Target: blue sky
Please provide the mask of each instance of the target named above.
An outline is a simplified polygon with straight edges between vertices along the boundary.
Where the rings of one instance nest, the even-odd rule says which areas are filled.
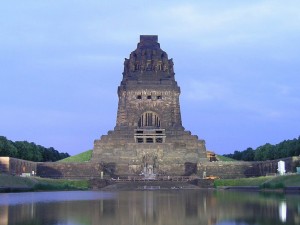
[[[163,50],[174,60],[175,75],[181,90],[180,100],[183,124],[185,128],[206,141],[207,149],[212,150],[219,154],[228,153],[250,147],[255,148],[266,143],[276,144],[283,140],[297,138],[300,134],[300,24],[299,1],[178,1],[99,1],[95,0],[53,1],[14,0],[0,3],[0,134],[12,140],[25,140],[48,147],[52,147],[72,155],[93,148],[93,141],[115,127],[117,104],[117,88],[122,78],[124,60],[136,47],[140,34],[157,34]]]

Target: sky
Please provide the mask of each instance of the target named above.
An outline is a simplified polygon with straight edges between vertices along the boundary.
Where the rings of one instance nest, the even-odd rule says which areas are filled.
[[[201,139],[205,139],[207,149],[220,154],[232,153],[236,150],[244,150],[249,147],[255,148],[266,143],[276,144],[284,140],[298,138],[300,133],[300,1],[255,0],[249,1],[228,0],[224,1],[212,0],[208,1],[194,0],[152,1],[138,0],[127,1],[101,0],[42,0],[13,0],[0,3],[0,135],[14,141],[28,141],[74,155],[93,148],[93,142],[115,127],[118,101],[117,88],[122,78],[124,58],[129,58],[130,53],[135,50],[139,39],[139,34],[157,35],[161,47],[174,62],[175,78],[181,88],[180,102],[183,126]]]

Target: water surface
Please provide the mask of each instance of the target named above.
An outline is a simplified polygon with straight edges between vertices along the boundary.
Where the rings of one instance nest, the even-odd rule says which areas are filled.
[[[159,190],[154,191],[127,191],[113,192],[89,191],[55,192],[17,193],[0,194],[0,225],[17,224],[24,225],[28,224],[45,225],[94,225],[98,224],[109,225],[172,225],[266,225],[270,224],[274,225],[281,224],[293,225],[300,224],[300,195],[295,195],[250,193],[246,192],[216,191],[202,190]]]

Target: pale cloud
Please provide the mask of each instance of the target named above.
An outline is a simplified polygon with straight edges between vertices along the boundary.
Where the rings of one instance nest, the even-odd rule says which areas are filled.
[[[255,99],[255,101],[251,99],[244,98],[242,97],[243,98],[232,100],[230,102],[230,107],[231,107],[235,110],[239,111],[245,117],[261,121],[279,119],[287,115],[286,114],[286,113],[282,108],[271,105],[269,105],[264,101],[266,100],[261,100]]]
[[[239,112],[245,116],[259,121],[270,120],[275,120],[279,119],[297,117],[297,113],[300,109],[295,98],[295,94],[292,94],[293,88],[290,86],[282,84],[272,83],[267,84],[262,87],[252,87],[248,89],[239,88],[239,84],[233,81],[197,80],[188,80],[185,84],[185,91],[182,95],[183,99],[197,105],[207,104],[215,106],[221,104],[223,109],[226,108],[233,112]],[[265,92],[261,92],[263,87]]]
[[[56,55],[40,58],[37,59],[36,62],[41,64],[46,65],[53,67],[58,66],[62,66],[66,67],[67,66],[71,66],[75,64],[80,65],[85,64],[85,66],[87,66],[93,64],[97,64],[101,63],[102,65],[105,64],[116,65],[120,64],[120,60],[121,56],[109,54],[95,54],[89,53],[91,54],[87,54],[81,53],[83,54],[76,53],[72,53],[74,54],[63,55],[65,56]]]
[[[193,41],[201,44],[201,47],[208,47],[232,44],[236,44],[239,42],[251,42],[267,40],[271,37],[277,38],[274,34],[282,31],[286,32],[300,30],[300,15],[296,9],[297,4],[300,8],[300,3],[290,4],[283,2],[280,4],[275,1],[259,1],[257,2],[248,2],[243,4],[231,5],[220,7],[216,3],[213,7],[197,2],[179,3],[168,6],[162,10],[154,10],[149,13],[154,20],[156,20],[155,24],[159,24],[156,18],[165,18],[165,21],[171,21],[168,23],[161,23],[158,29],[162,33],[169,38],[177,38],[188,37],[189,42]]]
[[[224,100],[230,96],[232,94],[230,88],[224,83],[220,82],[206,81],[194,80],[191,80],[187,81],[187,89],[183,96],[188,100],[199,102],[204,101],[209,101]]]
[[[169,40],[184,40],[198,44],[202,47],[217,47],[231,45],[241,42],[256,42],[267,40],[271,37],[275,38],[274,33],[299,31],[300,15],[297,10],[300,6],[297,1],[253,1],[238,3],[221,4],[217,1],[204,2],[200,1],[175,1],[170,4],[158,1],[160,4],[144,1],[132,1],[126,4],[121,1],[115,5],[104,2],[89,1],[94,9],[90,10],[87,4],[79,1],[71,5],[67,12],[59,5],[69,6],[69,2],[53,3],[45,0],[42,4],[34,4],[33,9],[30,5],[21,7],[10,7],[7,13],[13,13],[15,8],[20,11],[18,17],[14,19],[13,27],[8,23],[4,23],[2,31],[5,35],[2,41],[7,46],[22,43],[42,46],[46,44],[50,46],[54,43],[60,45],[79,45],[86,41],[99,45],[107,43],[131,43],[138,34],[157,34]],[[22,14],[20,9],[25,7],[27,13]],[[43,14],[40,13],[47,9],[47,13]],[[85,15],[89,10],[90,16]],[[55,13],[56,19],[52,19]],[[9,35],[9,39],[4,38]]]

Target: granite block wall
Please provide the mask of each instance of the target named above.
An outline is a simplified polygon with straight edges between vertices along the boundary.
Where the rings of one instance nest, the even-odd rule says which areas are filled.
[[[205,162],[197,164],[197,172],[198,176],[202,177],[204,172],[206,172],[206,176],[217,176],[221,178],[238,178],[249,177],[264,176],[269,174],[273,174],[277,173],[278,163],[281,160],[285,162],[286,172],[289,173],[296,172],[296,166],[300,164],[300,157],[291,157],[287,158],[267,161],[243,162],[245,161],[215,162]]]
[[[129,166],[124,164],[120,165],[112,164],[103,164],[95,162],[75,163],[67,163],[51,162],[39,163],[18,159],[7,157],[0,157],[0,172],[15,175],[20,175],[23,173],[31,173],[35,170],[36,175],[41,177],[56,178],[65,178],[84,179],[101,178],[101,172],[104,172],[104,176],[115,175],[122,175],[117,172],[126,170],[121,166]],[[203,177],[203,173],[205,172],[207,176],[217,176],[221,178],[237,178],[248,177],[263,176],[277,173],[277,164],[279,160],[285,161],[286,173],[296,172],[296,167],[300,165],[300,156],[275,160],[255,162],[244,162],[240,161],[224,162],[203,162],[196,164],[180,165],[175,163],[170,168],[169,175],[190,175],[196,173],[199,177]],[[187,169],[190,174],[183,174]],[[176,171],[176,167],[178,174],[172,174]],[[128,175],[130,174],[123,174]]]
[[[0,157],[0,171],[4,173],[8,173],[14,175],[21,175],[24,173],[28,173],[32,174],[32,172],[36,173],[37,169],[36,167],[37,163],[35,162],[19,159],[8,157]]]
[[[37,176],[43,177],[54,178],[72,178],[77,179],[96,178],[101,176],[101,171],[103,171],[103,166],[99,163],[92,163],[88,162],[84,163],[64,163],[49,162],[45,163],[38,163],[37,166]]]

